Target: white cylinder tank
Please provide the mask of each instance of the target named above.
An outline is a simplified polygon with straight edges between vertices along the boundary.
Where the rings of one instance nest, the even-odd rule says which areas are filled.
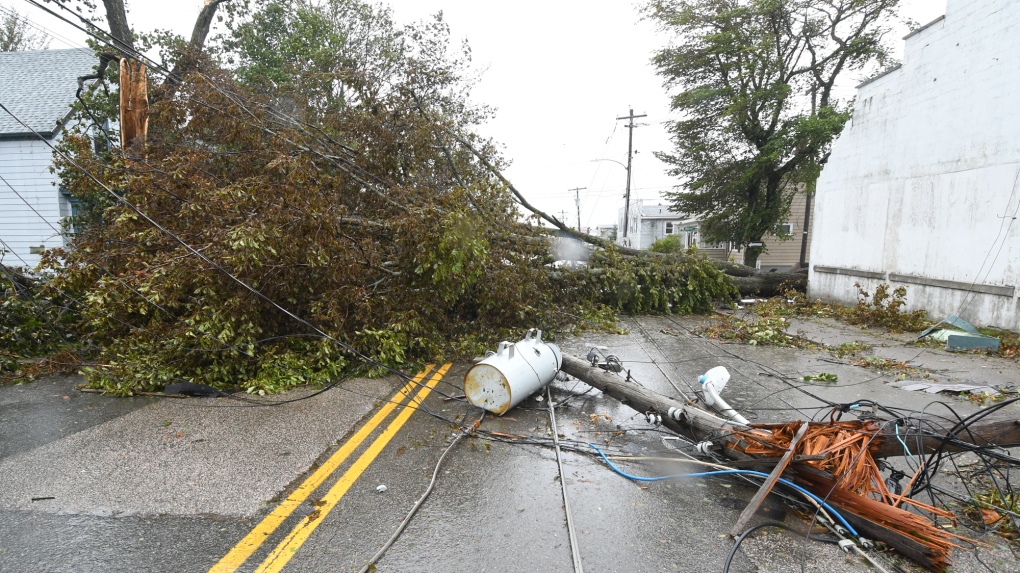
[[[496,353],[484,359],[469,370],[465,376],[464,385],[465,396],[471,404],[500,416],[552,381],[562,364],[561,352],[555,344],[541,342],[541,330],[533,329],[518,343],[501,342]]]

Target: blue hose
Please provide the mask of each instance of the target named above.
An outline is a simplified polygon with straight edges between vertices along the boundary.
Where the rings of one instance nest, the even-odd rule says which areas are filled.
[[[652,482],[678,478],[699,477],[705,477],[740,474],[768,478],[769,474],[751,470],[724,470],[653,477],[644,477],[628,474],[620,469],[608,459],[601,449],[594,444],[588,444],[595,449],[612,470],[624,477],[636,481]],[[810,497],[816,501],[832,515],[855,537],[859,537],[858,533],[844,518],[822,499],[804,488],[785,479],[779,478],[779,482],[800,492]]]

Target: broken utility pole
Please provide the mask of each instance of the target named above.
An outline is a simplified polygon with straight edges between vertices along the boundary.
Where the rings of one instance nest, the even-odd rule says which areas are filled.
[[[120,114],[121,148],[126,151],[137,145],[137,156],[144,156],[149,114],[146,71],[145,64],[122,57],[120,61]]]
[[[632,381],[602,370],[584,360],[564,354],[561,370],[633,408],[697,444],[699,449],[711,449],[737,462],[735,467],[748,464],[779,466],[763,487],[762,498],[780,475],[788,471],[787,477],[838,507],[841,514],[864,534],[884,541],[904,554],[932,570],[943,571],[948,567],[950,551],[958,537],[933,523],[937,519],[956,521],[952,512],[925,504],[899,492],[891,493],[875,459],[948,449],[971,450],[994,444],[999,447],[1020,446],[1020,426],[1015,417],[973,424],[960,431],[941,436],[908,427],[892,433],[899,421],[875,419],[817,422],[792,421],[784,424],[738,424],[714,415],[687,397],[679,400],[660,395]],[[910,504],[914,510],[931,514],[931,519],[901,508],[900,504]],[[911,483],[926,469],[922,463]]]

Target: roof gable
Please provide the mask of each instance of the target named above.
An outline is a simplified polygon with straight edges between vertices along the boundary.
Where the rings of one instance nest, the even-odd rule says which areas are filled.
[[[679,214],[673,211],[671,206],[659,204],[660,205],[640,205],[640,213],[642,218],[648,219],[652,218],[675,219],[682,219],[683,217]]]
[[[97,56],[88,51],[75,49],[11,52],[0,52],[0,102],[35,131],[51,138],[70,113],[70,105],[74,103],[78,77],[90,74],[98,62]],[[0,138],[35,137],[32,133],[10,115],[0,110]]]

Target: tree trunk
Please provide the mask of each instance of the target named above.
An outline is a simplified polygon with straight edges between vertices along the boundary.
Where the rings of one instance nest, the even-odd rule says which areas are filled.
[[[230,0],[205,0],[205,4],[196,19],[189,44],[186,49],[188,53],[181,55],[170,75],[166,80],[164,85],[172,82],[176,83],[185,74],[197,68],[199,61],[197,56],[202,51],[218,7],[222,3],[228,2]]]
[[[744,265],[753,268],[757,267],[757,262],[763,250],[763,247],[745,247],[743,261],[744,259]],[[750,243],[761,243],[761,239],[755,239],[748,242]]]
[[[108,24],[110,28],[110,32],[115,40],[115,47],[119,50],[129,52],[133,52],[134,48],[133,41],[133,35],[127,20],[126,12],[123,0],[103,0],[106,11]],[[133,58],[133,53],[128,55]]]
[[[789,288],[801,292],[806,292],[807,284],[807,274],[803,272],[786,273],[780,272],[770,272],[766,273],[760,272],[746,276],[733,276],[728,271],[724,270],[731,278],[742,296],[760,297],[767,298],[775,296],[782,296]]]

